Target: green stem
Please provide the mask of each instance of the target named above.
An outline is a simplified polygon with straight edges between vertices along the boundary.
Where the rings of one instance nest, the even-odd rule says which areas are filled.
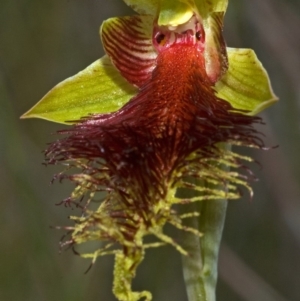
[[[204,236],[200,238],[190,233],[184,233],[183,238],[183,247],[189,252],[189,256],[182,256],[183,271],[189,301],[215,301],[216,299],[215,292],[217,280],[217,272],[218,256],[221,239],[225,220],[227,204],[227,200],[209,200],[189,205],[189,211],[195,211],[200,212],[200,216],[188,219],[187,225],[199,230]]]

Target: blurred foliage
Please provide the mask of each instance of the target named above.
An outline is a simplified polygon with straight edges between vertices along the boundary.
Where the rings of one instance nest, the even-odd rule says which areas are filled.
[[[1,138],[0,151],[0,188],[2,199],[0,206],[1,243],[0,252],[0,300],[29,301],[115,300],[111,293],[112,257],[100,258],[90,272],[83,275],[90,263],[74,255],[71,250],[59,254],[59,241],[64,232],[51,229],[50,226],[67,225],[71,209],[55,205],[68,195],[71,188],[68,184],[49,186],[52,174],[59,170],[54,167],[43,167],[43,153],[46,143],[56,138],[50,134],[63,127],[40,120],[19,121],[19,117],[41,98],[47,91],[60,81],[84,68],[103,54],[98,35],[98,29],[102,21],[108,17],[133,13],[119,0],[0,0],[0,134]],[[267,125],[262,128],[268,145],[280,147],[264,152],[252,152],[263,167],[253,166],[260,181],[254,184],[255,195],[252,201],[246,195],[243,200],[232,201],[229,206],[220,261],[220,279],[217,291],[219,300],[244,301],[269,301],[300,300],[299,280],[300,270],[299,254],[300,250],[300,135],[300,88],[299,81],[300,62],[299,58],[300,50],[299,30],[300,26],[300,4],[298,0],[231,0],[226,18],[225,29],[228,44],[232,47],[253,48],[269,72],[275,93],[280,97],[280,102],[263,114]],[[154,300],[187,301],[182,277],[180,257],[171,247],[149,250],[145,261],[140,268],[135,284],[137,289],[149,289],[154,293]]]

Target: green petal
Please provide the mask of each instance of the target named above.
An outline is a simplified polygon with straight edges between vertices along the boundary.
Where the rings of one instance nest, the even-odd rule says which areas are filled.
[[[140,14],[148,14],[154,16],[156,16],[157,13],[160,0],[124,0],[125,3],[129,6],[135,11]]]
[[[182,0],[178,1],[170,0],[161,0],[159,11],[158,21],[157,22],[159,26],[177,26],[186,23],[193,15],[196,10],[195,5],[193,0]]]
[[[111,18],[103,22],[103,23],[100,29],[100,33],[104,48],[114,65],[128,82],[138,87],[140,87],[151,78],[153,69],[155,67],[157,55],[152,43],[153,17],[146,15],[141,16],[135,15],[136,16]]]
[[[249,114],[254,115],[271,105],[278,100],[272,89],[267,72],[265,70],[260,62],[257,58],[253,50],[249,49],[241,49],[227,48],[229,63],[229,68],[226,74],[222,78],[221,80],[216,83],[215,87],[217,94],[217,96],[229,102],[234,108],[249,111]]]
[[[217,82],[226,72],[228,68],[228,61],[226,47],[222,32],[223,26],[223,20],[224,12],[212,12],[207,18],[203,20],[203,24],[205,32],[205,49],[204,53],[205,59],[206,72],[212,83]]]
[[[112,112],[117,110],[127,102],[136,94],[137,90],[124,79],[112,64],[107,56],[104,56],[74,76],[67,79],[60,83],[51,90],[32,108],[20,118],[39,118],[60,123],[65,123],[74,122],[85,116],[91,114]]]
[[[223,12],[225,13],[227,8],[228,2],[228,0],[195,0],[195,3],[199,13],[202,18],[207,18],[210,13],[217,12]]]

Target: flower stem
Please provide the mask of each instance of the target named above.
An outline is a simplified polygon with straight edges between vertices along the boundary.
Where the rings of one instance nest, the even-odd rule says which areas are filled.
[[[204,235],[200,238],[190,233],[184,233],[183,238],[183,247],[189,252],[189,256],[182,256],[183,272],[189,301],[215,301],[216,297],[215,293],[217,280],[217,270],[218,256],[221,239],[225,220],[227,204],[227,200],[210,200],[202,202],[189,204],[189,211],[195,211],[200,212],[200,216],[191,218],[187,220],[188,226],[198,229]]]

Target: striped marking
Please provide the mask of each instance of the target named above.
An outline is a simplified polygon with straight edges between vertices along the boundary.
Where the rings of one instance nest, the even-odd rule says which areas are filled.
[[[226,72],[228,68],[228,59],[226,49],[226,45],[222,33],[224,12],[214,12],[209,16],[205,22],[205,28],[206,34],[205,47],[206,69],[208,75],[212,83],[216,83]]]
[[[153,21],[152,17],[146,16],[132,16],[130,17],[112,18],[104,22],[104,23],[101,29],[101,36],[104,48],[106,52],[110,57],[113,63],[127,81],[136,86],[140,87],[151,78],[151,75],[156,63],[157,54],[154,49],[152,43],[152,35]]]

